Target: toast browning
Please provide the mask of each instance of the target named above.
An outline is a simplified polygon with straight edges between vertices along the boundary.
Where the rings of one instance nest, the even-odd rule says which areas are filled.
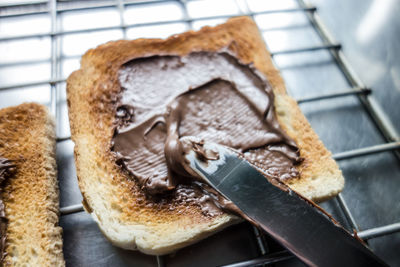
[[[162,205],[149,201],[135,180],[130,178],[116,163],[115,155],[111,151],[111,143],[115,126],[115,103],[121,88],[118,78],[118,72],[122,65],[132,59],[154,55],[178,55],[183,56],[195,51],[207,51],[216,52],[226,48],[245,64],[253,64],[268,80],[272,86],[275,97],[275,109],[278,120],[283,130],[299,145],[301,157],[305,159],[297,168],[300,173],[300,178],[286,181],[289,186],[306,197],[315,201],[320,201],[334,196],[343,189],[344,180],[336,163],[310,126],[294,100],[286,94],[284,82],[272,62],[269,54],[254,22],[245,16],[228,20],[225,24],[214,27],[205,27],[196,32],[192,31],[172,36],[165,40],[157,39],[140,39],[132,41],[121,40],[107,43],[89,51],[82,57],[80,70],[76,71],[68,78],[67,89],[72,139],[75,143],[75,157],[79,184],[84,200],[84,206],[98,223],[102,231],[113,244],[128,249],[137,249],[149,254],[165,254],[197,241],[240,220],[235,216],[224,214],[213,217],[204,216],[199,208],[195,206],[181,204],[171,209],[165,209]]]
[[[58,226],[59,216],[59,196],[56,171],[54,122],[46,107],[38,104],[30,103],[0,110],[0,155],[10,160],[15,167],[15,173],[6,180],[3,189],[2,196],[5,206],[5,213],[8,220],[6,234],[6,254],[3,266],[65,266],[62,250],[62,229]]]

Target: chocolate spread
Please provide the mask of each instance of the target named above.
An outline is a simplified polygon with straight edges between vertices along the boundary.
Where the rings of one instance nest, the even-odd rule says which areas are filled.
[[[245,158],[260,167],[268,177],[281,180],[299,177],[295,165],[301,162],[298,148],[294,141],[283,132],[276,118],[274,107],[274,95],[271,87],[263,75],[250,65],[243,64],[234,56],[226,52],[194,52],[185,56],[153,56],[135,59],[123,65],[118,73],[121,90],[116,109],[116,128],[113,140],[113,150],[116,155],[117,163],[135,179],[148,196],[168,196],[186,202],[195,202],[207,216],[219,214],[227,202],[210,187],[182,168],[183,148],[180,138],[186,136],[192,136],[198,139],[218,143],[229,147],[243,154]]]
[[[5,249],[6,243],[6,238],[7,220],[5,212],[5,207],[2,196],[2,193],[5,182],[5,180],[11,176],[15,171],[15,165],[10,161],[0,156],[0,254],[1,258],[0,259],[0,266],[3,266],[3,262],[6,255]]]

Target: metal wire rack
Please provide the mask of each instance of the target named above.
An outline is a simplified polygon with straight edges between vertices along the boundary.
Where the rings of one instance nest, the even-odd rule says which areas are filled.
[[[42,85],[48,85],[50,89],[50,107],[58,123],[60,115],[58,107],[60,103],[59,96],[64,88],[65,79],[61,75],[61,59],[77,59],[80,55],[65,56],[61,54],[61,48],[60,37],[75,34],[82,34],[112,30],[122,30],[122,37],[127,39],[127,30],[134,28],[148,26],[155,26],[178,23],[185,23],[188,29],[192,29],[195,22],[213,20],[226,19],[232,16],[243,15],[252,17],[265,14],[286,13],[304,13],[322,41],[322,45],[318,45],[286,50],[272,51],[272,57],[284,54],[295,54],[321,50],[329,51],[348,83],[349,89],[326,94],[321,94],[297,99],[298,103],[314,102],[334,98],[340,98],[352,95],[357,97],[372,121],[385,139],[386,143],[343,152],[334,154],[334,158],[338,161],[388,151],[392,151],[396,158],[400,161],[400,136],[391,122],[376,100],[371,89],[364,85],[352,69],[341,50],[341,45],[335,41],[321,21],[317,13],[317,8],[307,4],[302,0],[297,0],[297,6],[288,8],[254,12],[249,8],[247,0],[234,0],[238,12],[233,14],[193,17],[188,14],[188,0],[172,0],[168,2],[173,2],[180,6],[183,11],[182,18],[163,21],[153,21],[141,23],[127,23],[124,16],[126,8],[131,7],[157,4],[167,2],[156,0],[142,1],[123,0],[97,1],[78,1],[80,2],[51,0],[45,1],[40,0],[7,4],[0,4],[0,20],[8,18],[26,17],[31,15],[48,14],[51,20],[51,28],[49,32],[41,33],[16,35],[0,37],[0,44],[8,41],[25,40],[35,38],[51,38],[51,50],[50,59],[24,60],[0,63],[0,67],[4,68],[29,64],[50,63],[51,69],[50,79],[45,79],[32,82],[8,84],[0,86],[0,91],[11,90]],[[114,8],[118,9],[120,24],[115,26],[94,27],[86,29],[62,30],[58,21],[60,14],[67,12],[92,10],[105,8]],[[360,238],[367,240],[400,231],[400,222],[368,229],[361,231],[344,198],[340,194],[335,198],[351,228],[356,230]],[[255,227],[254,232],[260,252],[260,256],[256,258],[234,263],[226,266],[250,266],[274,263],[287,260],[294,257],[286,251],[269,253],[265,241]],[[82,204],[61,207],[61,216],[83,211]],[[69,140],[70,136],[61,136],[57,138],[57,142],[64,142]],[[166,266],[162,257],[157,257],[157,266]]]

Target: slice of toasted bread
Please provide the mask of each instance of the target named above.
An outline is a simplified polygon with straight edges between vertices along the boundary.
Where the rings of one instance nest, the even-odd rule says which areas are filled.
[[[314,132],[294,100],[286,94],[284,82],[274,66],[256,25],[250,18],[241,17],[228,20],[225,24],[214,27],[205,27],[196,32],[192,31],[172,36],[165,40],[157,39],[140,39],[132,41],[120,41],[110,42],[88,51],[81,60],[81,68],[68,78],[67,88],[72,139],[75,143],[75,150],[77,173],[86,208],[97,222],[105,235],[115,245],[129,249],[137,249],[149,254],[165,254],[197,241],[237,221],[236,217],[226,214],[210,218],[204,216],[198,208],[190,206],[177,207],[173,210],[160,209],[153,205],[146,205],[146,200],[134,179],[129,179],[115,163],[115,158],[110,151],[114,127],[115,110],[114,105],[116,97],[121,90],[118,79],[118,71],[123,64],[132,59],[149,55],[162,54],[185,55],[194,51],[218,51],[227,48],[236,55],[243,63],[251,63],[266,76],[273,87],[277,117],[282,127],[297,143],[305,160],[298,168],[301,174],[301,178],[288,181],[289,186],[312,200],[319,201],[332,197],[342,190],[344,182],[341,172],[328,151]]]
[[[54,121],[46,107],[38,104],[30,103],[0,110],[0,156],[10,160],[16,166],[14,174],[5,181],[2,194],[5,207],[6,218],[8,219],[6,235],[6,255],[4,261],[4,266],[65,266],[62,250],[62,229],[58,226],[59,216],[59,196],[56,171]]]

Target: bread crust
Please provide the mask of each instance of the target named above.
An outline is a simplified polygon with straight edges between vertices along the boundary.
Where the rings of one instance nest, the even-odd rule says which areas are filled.
[[[52,117],[45,106],[33,103],[26,103],[15,107],[11,107],[0,110],[0,155],[13,161],[16,166],[16,174],[7,179],[2,195],[5,205],[6,216],[8,220],[7,229],[6,254],[4,266],[65,266],[62,249],[62,229],[58,226],[59,218],[59,195],[56,168],[55,151],[55,125]]]
[[[334,196],[342,190],[344,183],[343,177],[330,152],[326,149],[301,112],[296,102],[287,95],[284,83],[278,71],[274,66],[256,25],[250,18],[246,17],[231,18],[224,24],[214,27],[204,27],[199,31],[191,31],[172,36],[166,39],[139,39],[131,41],[124,40],[109,42],[86,52],[81,61],[81,68],[70,75],[67,81],[67,92],[72,139],[75,143],[75,156],[79,185],[87,205],[107,238],[116,245],[128,249],[138,249],[149,254],[165,254],[199,240],[239,220],[235,217],[225,214],[212,218],[204,217],[197,207],[179,207],[174,211],[145,206],[145,198],[133,179],[128,178],[115,163],[115,159],[110,150],[114,128],[115,104],[116,98],[121,90],[118,79],[118,71],[123,64],[135,58],[153,55],[185,55],[194,51],[219,51],[225,48],[236,54],[240,61],[247,64],[252,64],[267,77],[273,88],[275,96],[275,104],[278,120],[282,127],[297,143],[304,161],[298,168],[301,175],[299,179],[289,180],[288,185],[308,198],[318,202]]]

